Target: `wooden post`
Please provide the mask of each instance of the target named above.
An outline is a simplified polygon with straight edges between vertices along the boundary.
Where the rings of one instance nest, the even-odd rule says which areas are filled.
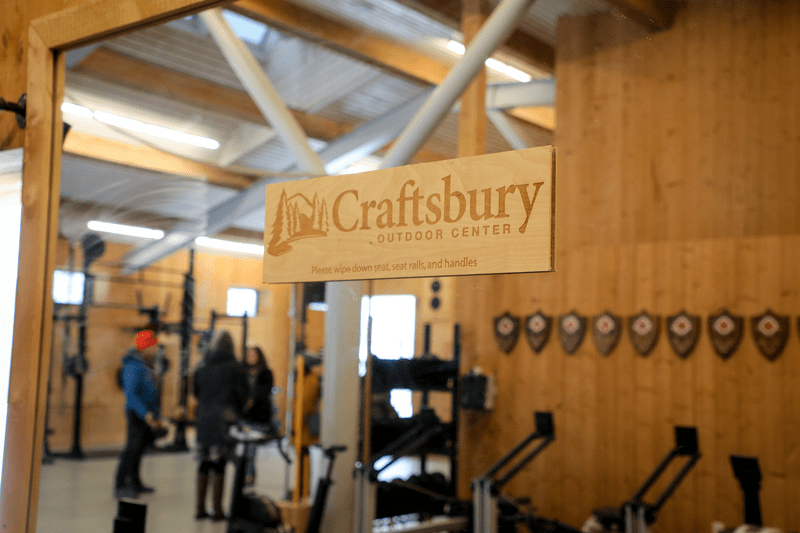
[[[459,119],[458,156],[463,157],[486,154],[487,117],[485,112],[486,76],[486,70],[484,67],[462,95]],[[470,42],[478,32],[486,19],[481,10],[482,0],[462,0],[463,4],[462,13],[462,32],[464,36],[464,43],[467,47]]]
[[[31,31],[29,35],[28,56],[32,74],[28,79],[29,90],[22,198],[23,207],[20,237],[20,261],[15,314],[14,340],[12,353],[6,440],[3,464],[3,488],[0,509],[2,516],[2,529],[20,524],[28,524],[28,531],[35,531],[35,512],[38,493],[44,431],[44,409],[49,361],[52,302],[50,297],[56,235],[59,184],[60,134],[55,142],[53,131],[58,109],[54,102],[63,87],[64,61],[59,62],[62,83],[54,85],[55,64],[53,57],[37,32]]]

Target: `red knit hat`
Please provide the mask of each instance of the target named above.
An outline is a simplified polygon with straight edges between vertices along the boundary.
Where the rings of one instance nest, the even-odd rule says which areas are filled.
[[[157,344],[159,340],[155,337],[153,332],[149,330],[144,330],[139,332],[136,336],[135,342],[137,349],[142,350]]]

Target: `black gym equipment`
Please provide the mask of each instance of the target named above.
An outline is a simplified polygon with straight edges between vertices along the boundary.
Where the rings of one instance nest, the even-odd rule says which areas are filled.
[[[209,330],[198,330],[194,328],[194,317],[195,281],[193,276],[194,264],[194,250],[190,250],[188,270],[184,275],[180,322],[172,324],[161,321],[158,306],[144,307],[139,303],[139,312],[148,315],[150,323],[147,328],[157,331],[163,331],[167,333],[177,333],[180,337],[178,404],[179,414],[171,420],[175,426],[175,432],[173,442],[160,449],[164,451],[183,452],[189,449],[186,439],[186,429],[191,424],[186,415],[188,403],[191,347],[193,335],[200,335],[199,346],[202,352],[206,343],[210,340],[214,333],[217,321],[223,318],[234,318],[242,320],[242,343],[243,354],[247,347],[248,319],[246,314],[242,317],[230,317],[211,311]]]
[[[117,514],[114,519],[113,528],[113,533],[145,533],[146,523],[147,505],[143,503],[126,499],[119,499]]]
[[[762,477],[757,457],[748,457],[735,455],[731,455],[730,459],[734,474],[738,481],[743,492],[744,504],[744,523],[750,525],[763,526],[759,493],[760,491]]]
[[[403,531],[460,531],[468,524],[469,504],[456,499],[459,404],[460,392],[459,370],[461,349],[459,324],[454,326],[452,360],[442,360],[430,352],[431,328],[427,324],[424,331],[424,352],[413,359],[382,360],[372,356],[368,359],[362,408],[367,413],[362,421],[361,461],[356,463],[356,523],[353,530],[364,533],[369,532],[379,522],[397,524],[402,523]],[[390,391],[394,389],[410,389],[421,393],[421,405],[416,414],[409,418],[399,418],[389,404]],[[416,456],[419,460],[421,473],[405,479],[378,482],[378,475],[394,462],[404,456]],[[429,403],[431,393],[450,394],[451,420],[444,422],[437,417]],[[428,455],[438,455],[449,459],[449,475],[430,471]]]
[[[183,294],[181,307],[182,313],[179,328],[181,343],[179,365],[179,377],[180,375],[178,406],[181,410],[180,414],[175,420],[175,432],[173,443],[167,447],[171,451],[179,452],[188,450],[186,439],[186,429],[188,422],[186,415],[186,411],[188,404],[191,343],[191,337],[193,332],[194,306],[194,279],[193,275],[194,259],[194,250],[190,250],[188,272],[184,275]]]
[[[236,443],[235,477],[231,492],[231,500],[228,521],[227,533],[280,533],[284,531],[281,521],[279,509],[273,500],[255,494],[251,492],[245,493],[246,466],[250,447],[263,445],[279,438],[275,433],[268,434],[255,430],[244,424],[239,424],[231,428],[229,435]]]
[[[265,444],[280,438],[277,432],[266,434],[241,424],[231,428],[230,437],[237,442],[234,483],[232,488],[227,533],[282,533],[286,531],[281,521],[279,509],[272,499],[257,495],[253,491],[245,492],[246,465],[250,447]],[[319,479],[307,526],[305,533],[319,533],[323,514],[329,490],[333,484],[332,475],[336,454],[346,450],[345,446],[336,445],[322,448],[323,455],[328,461],[325,476]]]
[[[337,445],[339,446],[332,446],[322,449],[324,455],[328,462],[325,476],[320,478],[318,482],[309,520],[306,533],[319,533],[323,514],[327,498],[330,487],[333,483],[332,479],[333,467],[336,454],[346,450],[346,446]]]
[[[88,370],[88,361],[86,357],[86,336],[88,308],[93,304],[93,297],[94,277],[89,272],[90,265],[102,256],[105,250],[105,243],[99,236],[89,233],[82,238],[81,243],[83,250],[83,268],[84,282],[83,299],[76,315],[61,315],[57,306],[53,320],[64,321],[67,329],[72,321],[77,322],[79,335],[77,353],[73,357],[65,356],[63,362],[63,372],[75,380],[75,392],[73,412],[73,428],[71,449],[64,457],[75,459],[81,459],[85,457],[81,444],[82,415],[84,375]],[[51,458],[47,442],[48,429],[45,433],[45,458]]]
[[[69,343],[69,323],[75,321],[79,326],[78,350],[76,355],[63,357],[64,374],[76,379],[72,447],[66,455],[52,454],[49,449],[47,437],[53,431],[45,429],[44,461],[50,461],[55,456],[77,459],[85,458],[80,441],[82,425],[83,377],[88,370],[88,361],[86,357],[86,326],[89,307],[133,310],[147,317],[147,323],[139,329],[148,329],[157,333],[179,334],[181,341],[179,365],[180,369],[180,381],[178,391],[178,405],[181,414],[172,420],[175,425],[175,434],[173,442],[159,450],[166,451],[183,452],[189,449],[186,440],[186,429],[191,423],[186,416],[188,401],[191,345],[192,335],[200,335],[201,339],[210,339],[213,334],[217,321],[226,318],[235,318],[242,321],[242,349],[247,349],[248,317],[229,317],[212,310],[209,330],[194,330],[194,302],[195,286],[193,274],[194,264],[194,251],[190,249],[188,270],[181,285],[166,285],[182,288],[181,319],[179,323],[166,323],[161,318],[163,310],[157,305],[146,307],[141,300],[141,295],[137,291],[137,304],[107,303],[94,302],[93,291],[96,276],[89,273],[89,266],[102,256],[105,250],[105,244],[99,236],[89,233],[80,240],[83,250],[84,298],[75,315],[65,315],[60,312],[62,305],[56,305],[53,318],[65,323],[66,343]],[[163,376],[170,366],[170,362],[165,356],[164,348],[160,346],[154,363],[160,404]],[[121,282],[127,278],[112,277],[114,282]],[[148,283],[140,280],[135,283]]]
[[[369,480],[376,482],[379,474],[401,458],[414,455],[419,457],[421,473],[406,480],[395,480],[377,483],[375,518],[383,518],[415,513],[439,515],[452,508],[455,501],[457,482],[457,447],[459,408],[459,394],[460,328],[456,324],[454,328],[453,360],[443,360],[431,353],[431,327],[427,324],[424,329],[424,352],[414,359],[384,360],[373,357],[371,361],[371,390],[373,394],[389,394],[392,389],[409,389],[423,393],[419,412],[409,418],[373,418],[370,423],[371,455],[367,467]],[[451,421],[442,423],[430,405],[431,392],[450,393]],[[429,455],[447,456],[450,464],[450,477],[427,471],[427,459]]]
[[[510,533],[516,531],[516,523],[525,523],[531,531],[576,531],[568,526],[551,521],[539,518],[527,512],[521,508],[522,501],[513,499],[501,494],[502,488],[530,462],[555,440],[552,412],[534,412],[535,430],[524,439],[480,476],[472,480],[473,498],[473,529],[475,533]],[[525,455],[519,458],[521,453],[536,443]],[[501,470],[508,468],[501,476]]]
[[[757,457],[730,455],[730,461],[734,474],[738,481],[743,493],[744,507],[743,512],[744,524],[734,528],[725,529],[720,533],[782,533],[781,529],[770,527],[764,527],[761,513],[760,492],[762,477]]]
[[[695,427],[675,427],[675,447],[666,455],[653,472],[637,490],[630,499],[619,508],[604,508],[596,510],[582,530],[587,531],[625,531],[625,533],[645,533],[649,531],[649,527],[655,520],[658,512],[675,490],[679,484],[701,457],[698,446],[697,432]],[[665,471],[673,460],[680,457],[688,458],[684,465],[653,503],[648,503],[643,500],[645,494]]]

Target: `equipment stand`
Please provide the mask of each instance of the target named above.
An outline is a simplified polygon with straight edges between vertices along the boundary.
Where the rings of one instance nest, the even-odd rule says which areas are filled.
[[[744,523],[748,525],[763,526],[759,494],[762,477],[757,457],[750,457],[731,455],[730,459],[734,474],[738,481],[743,492],[744,502]]]
[[[650,476],[634,494],[629,501],[623,504],[623,514],[626,533],[648,533],[650,524],[655,521],[657,513],[701,456],[698,447],[697,430],[693,427],[675,427],[675,448],[668,453]],[[645,493],[658,479],[674,459],[679,457],[688,457],[688,460],[652,505],[642,500]]]
[[[175,422],[175,433],[173,443],[168,446],[169,451],[181,452],[189,450],[186,439],[186,429],[188,424],[186,414],[189,392],[189,381],[191,346],[191,340],[193,332],[194,288],[193,268],[194,264],[194,250],[189,250],[189,265],[188,270],[184,277],[182,307],[182,317],[179,327],[179,331],[181,339],[181,347],[179,365],[179,392],[178,405],[181,409],[181,413]]]
[[[498,495],[502,487],[507,483],[527,464],[533,459],[548,445],[555,440],[554,430],[551,412],[536,412],[534,416],[536,429],[482,475],[472,481],[473,491],[474,513],[474,532],[479,533],[497,533],[498,529]],[[511,467],[505,474],[498,479],[493,477],[519,455],[526,447],[537,439],[543,440]]]

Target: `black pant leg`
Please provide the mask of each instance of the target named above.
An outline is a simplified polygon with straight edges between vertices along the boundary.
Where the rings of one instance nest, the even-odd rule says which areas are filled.
[[[142,455],[146,447],[149,443],[149,436],[152,435],[152,431],[145,421],[140,418],[131,411],[126,411],[127,423],[127,436],[125,449],[122,452],[116,478],[116,487],[134,485],[138,480],[138,471]]]

